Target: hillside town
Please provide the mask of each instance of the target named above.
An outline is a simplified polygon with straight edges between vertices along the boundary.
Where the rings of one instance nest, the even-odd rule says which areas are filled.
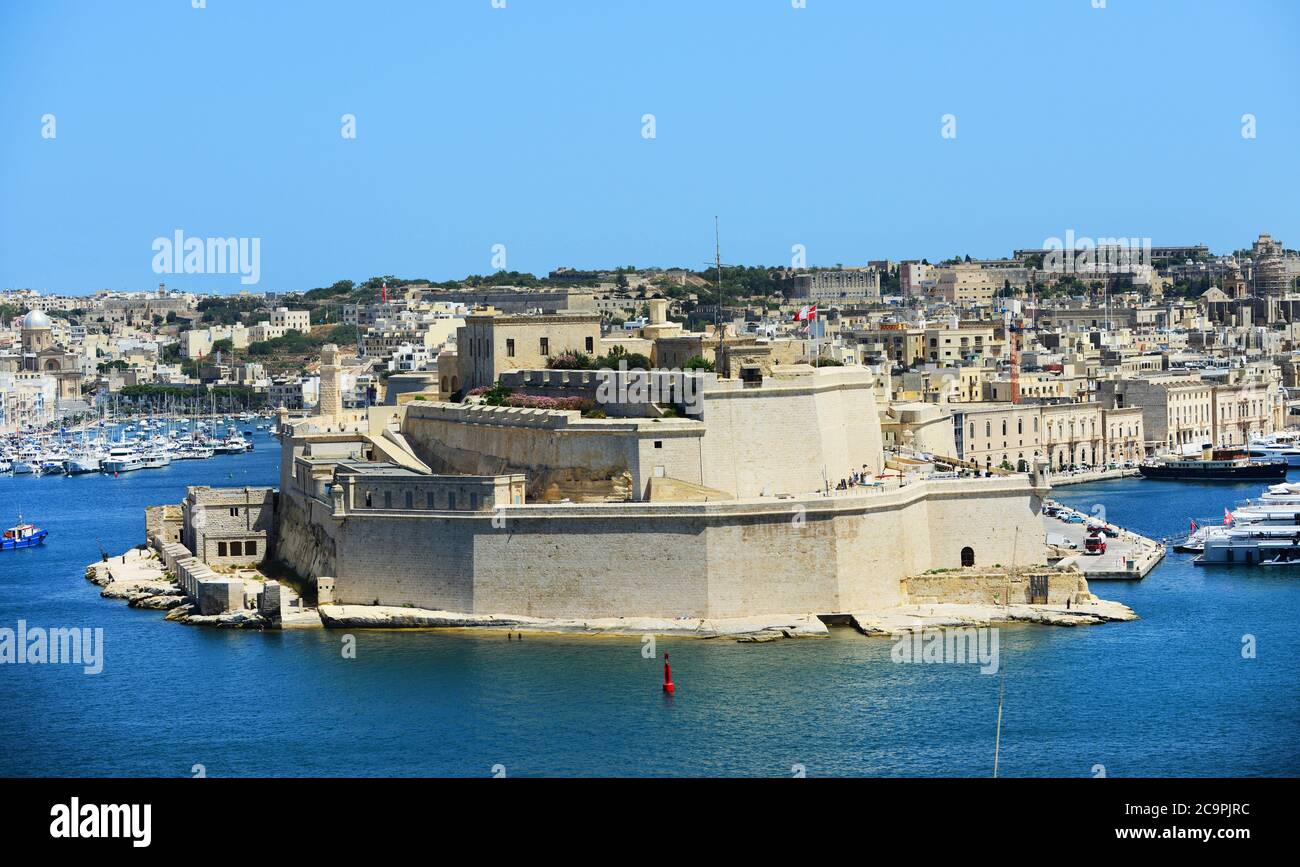
[[[351,410],[415,400],[461,401],[490,391],[508,406],[534,400],[509,388],[512,370],[621,368],[713,372],[720,378],[752,383],[792,365],[864,367],[871,372],[886,452],[940,457],[951,465],[991,472],[1026,472],[1040,458],[1055,472],[1081,472],[1214,447],[1239,447],[1283,429],[1300,413],[1300,255],[1265,233],[1240,250],[1216,253],[1201,245],[1159,247],[1139,239],[1077,239],[1070,236],[999,259],[887,260],[823,268],[720,267],[697,271],[675,268],[557,269],[542,278],[511,271],[441,283],[384,276],[302,292],[199,294],[159,285],[155,291],[54,295],[26,289],[0,292],[0,434],[29,433],[105,413],[148,413],[187,402],[224,411],[315,412],[320,400],[320,349],[328,343],[339,347],[341,409]]]

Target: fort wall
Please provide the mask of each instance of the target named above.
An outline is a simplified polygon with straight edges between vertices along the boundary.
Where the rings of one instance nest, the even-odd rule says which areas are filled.
[[[978,566],[1032,564],[1043,561],[1038,496],[1022,476],[1003,479],[926,481],[886,493],[857,493],[802,500],[765,499],[703,503],[510,506],[487,513],[368,510],[342,514],[321,500],[296,494],[282,497],[280,553],[304,577],[334,576],[339,604],[405,605],[470,613],[509,613],[545,617],[733,617],[787,613],[835,613],[904,603],[902,579],[931,569],[960,567],[966,547]]]

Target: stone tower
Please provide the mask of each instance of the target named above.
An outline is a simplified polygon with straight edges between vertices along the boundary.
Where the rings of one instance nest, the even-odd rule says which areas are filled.
[[[322,347],[318,404],[317,414],[323,416],[336,416],[342,413],[341,369],[339,365],[339,350],[336,344],[327,344]]]

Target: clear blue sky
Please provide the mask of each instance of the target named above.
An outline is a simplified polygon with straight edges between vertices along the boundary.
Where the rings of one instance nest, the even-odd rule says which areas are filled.
[[[380,274],[443,279],[491,271],[491,246],[506,244],[508,268],[542,274],[556,266],[701,265],[713,254],[713,215],[720,215],[725,262],[788,265],[792,244],[806,245],[809,264],[859,263],[876,258],[994,256],[1065,234],[1151,237],[1155,243],[1206,243],[1218,251],[1246,245],[1262,230],[1300,248],[1300,3],[1289,0],[1110,0],[1102,10],[1085,0],[808,0],[804,10],[785,0],[513,0],[498,10],[487,0],[208,0],[204,10],[187,0],[0,0],[0,286],[79,292],[154,287],[152,240],[180,229],[192,236],[260,237],[262,279],[253,290],[297,290]],[[200,291],[241,289],[231,276],[173,275],[168,285]],[[941,138],[941,115],[957,116],[957,138]],[[339,135],[344,113],[357,116],[356,140]],[[1240,135],[1245,112],[1257,117],[1257,139]],[[40,137],[45,114],[56,115],[56,139]],[[656,115],[656,139],[641,137],[645,113]]]

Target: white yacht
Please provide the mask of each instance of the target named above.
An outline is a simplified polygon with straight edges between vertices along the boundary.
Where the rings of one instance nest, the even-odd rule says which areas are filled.
[[[76,475],[100,472],[102,453],[92,450],[71,454],[64,462],[65,472],[69,475]]]
[[[1297,433],[1285,432],[1264,437],[1251,441],[1247,447],[1248,454],[1253,458],[1284,459],[1289,466],[1300,466],[1300,445],[1297,441]]]
[[[141,468],[149,469],[154,468],[161,468],[170,465],[172,458],[165,452],[156,448],[145,451],[141,456]]]
[[[105,459],[101,461],[101,470],[105,473],[118,473],[141,469],[144,465],[143,457],[139,451],[131,445],[123,444],[113,445]]]
[[[1285,503],[1282,498],[1292,496],[1292,492],[1276,490],[1291,487],[1285,484],[1270,487],[1259,500],[1250,502],[1231,512],[1229,522],[1224,526],[1206,530],[1201,541],[1201,553],[1192,561],[1201,565],[1278,565],[1295,560],[1300,566],[1300,500]]]

